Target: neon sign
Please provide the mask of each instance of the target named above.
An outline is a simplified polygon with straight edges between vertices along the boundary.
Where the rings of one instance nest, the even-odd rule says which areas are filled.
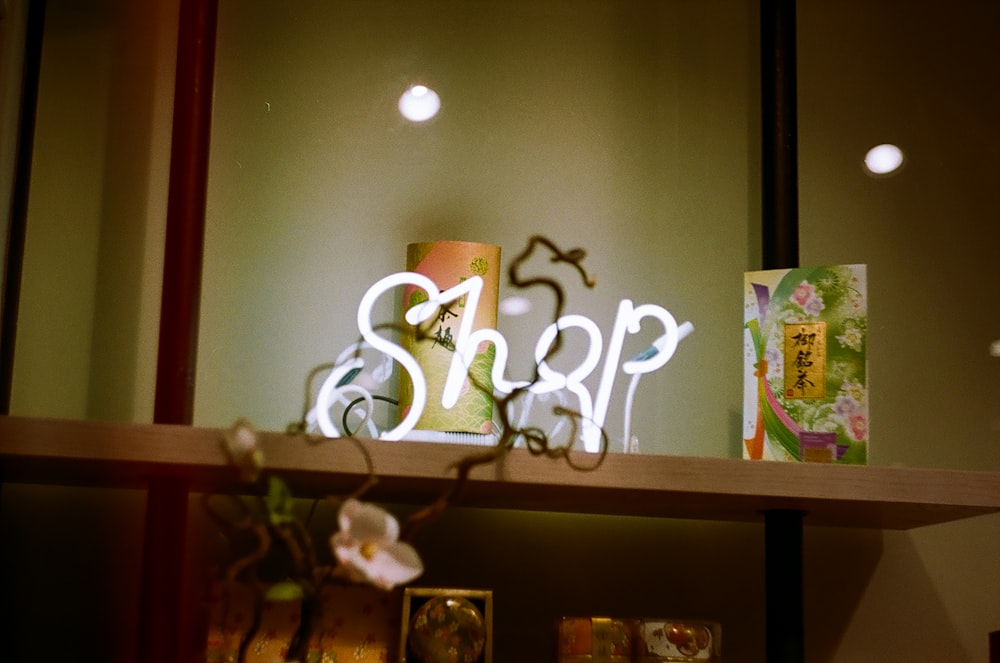
[[[480,344],[493,343],[495,350],[492,377],[495,392],[506,395],[521,387],[536,395],[566,390],[576,398],[584,423],[582,435],[585,451],[599,451],[601,430],[607,417],[615,376],[618,370],[633,377],[630,396],[639,377],[662,367],[672,358],[680,340],[694,330],[690,322],[679,324],[668,310],[653,304],[634,305],[628,298],[619,303],[595,396],[591,394],[583,383],[600,364],[604,341],[599,327],[590,318],[574,314],[564,315],[543,330],[534,349],[538,380],[533,382],[508,380],[504,375],[510,351],[505,337],[496,329],[471,330],[473,315],[465,316],[454,339],[454,353],[441,396],[442,407],[449,409],[455,405],[467,378],[469,367]],[[356,394],[366,401],[367,412],[363,423],[373,435],[376,431],[370,420],[373,403],[370,391],[363,386],[351,383],[351,377],[366,366],[358,352],[364,344],[396,361],[409,375],[413,389],[413,402],[407,414],[396,426],[377,435],[382,440],[401,440],[414,430],[427,403],[427,383],[419,363],[406,349],[377,333],[371,319],[373,307],[378,299],[396,287],[407,285],[415,286],[427,292],[427,299],[405,311],[406,323],[417,325],[436,316],[441,307],[464,297],[466,307],[473,312],[478,306],[483,285],[481,277],[472,277],[442,292],[430,278],[415,272],[401,272],[384,277],[369,288],[362,298],[357,311],[357,325],[364,343],[354,344],[341,355],[320,389],[312,415],[323,435],[337,438],[341,433],[330,417],[330,410],[337,403],[343,404],[347,394]],[[548,365],[546,359],[558,334],[568,328],[580,328],[588,338],[587,354],[579,365],[566,373],[560,373]],[[649,349],[632,359],[621,362],[622,351],[627,334],[637,334],[648,317],[662,325],[663,333]]]

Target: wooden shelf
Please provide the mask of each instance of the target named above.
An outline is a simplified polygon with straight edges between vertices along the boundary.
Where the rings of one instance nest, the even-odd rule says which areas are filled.
[[[756,462],[737,459],[612,454],[596,471],[574,471],[565,461],[533,456],[523,449],[515,449],[498,465],[479,467],[472,474],[460,504],[464,506],[734,521],[759,521],[767,510],[800,510],[806,513],[806,524],[888,529],[906,529],[1000,512],[1000,473],[971,471]],[[223,429],[197,427],[0,417],[0,452],[4,481],[89,486],[143,487],[150,477],[184,478],[195,491],[238,489],[221,447]],[[360,444],[369,454],[380,480],[367,499],[403,503],[428,503],[453,485],[455,461],[483,447],[421,442],[327,439],[262,432],[261,439],[267,467],[283,476],[299,497],[349,493],[368,475]],[[583,453],[573,456],[582,464],[594,459]]]

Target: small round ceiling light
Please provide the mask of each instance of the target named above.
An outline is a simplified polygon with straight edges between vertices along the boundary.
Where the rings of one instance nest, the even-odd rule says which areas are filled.
[[[440,109],[441,103],[439,95],[433,90],[423,85],[413,85],[402,94],[398,103],[399,110],[403,117],[412,122],[418,123],[426,121],[434,117]]]
[[[891,144],[881,144],[870,149],[867,153],[864,161],[867,172],[874,176],[886,176],[895,172],[902,166],[904,159],[904,154],[900,148]]]
[[[532,306],[530,300],[524,297],[515,295],[506,297],[499,302],[499,312],[508,316],[518,316],[527,314],[531,310]]]

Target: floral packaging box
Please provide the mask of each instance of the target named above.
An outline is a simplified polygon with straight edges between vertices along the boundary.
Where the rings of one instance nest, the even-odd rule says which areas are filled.
[[[716,663],[721,660],[721,625],[717,622],[694,620],[680,620],[644,619],[638,624],[637,650],[637,660],[643,663],[658,663],[662,661],[681,662],[701,662]]]
[[[401,598],[399,592],[386,592],[367,585],[328,585],[321,589],[318,604],[311,609],[315,622],[306,647],[305,663],[325,663],[332,661],[359,663],[385,663],[398,646],[399,628],[398,605]],[[238,660],[248,663],[269,663],[285,660],[304,613],[301,598],[270,600],[257,593],[249,583],[235,583],[227,589],[221,583],[213,588],[212,616],[207,635],[206,662],[211,663],[226,663]],[[242,646],[244,653],[241,659],[239,655]]]
[[[744,458],[785,461],[827,462],[858,465],[867,463],[869,431],[867,345],[867,284],[865,264],[745,272],[744,282]]]

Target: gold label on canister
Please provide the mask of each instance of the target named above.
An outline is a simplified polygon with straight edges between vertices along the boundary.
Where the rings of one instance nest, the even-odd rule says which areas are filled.
[[[631,661],[635,622],[631,620],[625,620],[606,617],[563,617],[558,626],[559,652],[558,663],[627,663]]]
[[[826,367],[826,322],[801,322],[799,323],[786,323],[784,327],[784,394],[787,399],[821,399],[826,397],[825,383]]]
[[[609,618],[598,618],[596,617],[591,619],[592,637],[592,659],[593,663],[610,663],[613,652],[614,646],[612,636],[612,620]]]

